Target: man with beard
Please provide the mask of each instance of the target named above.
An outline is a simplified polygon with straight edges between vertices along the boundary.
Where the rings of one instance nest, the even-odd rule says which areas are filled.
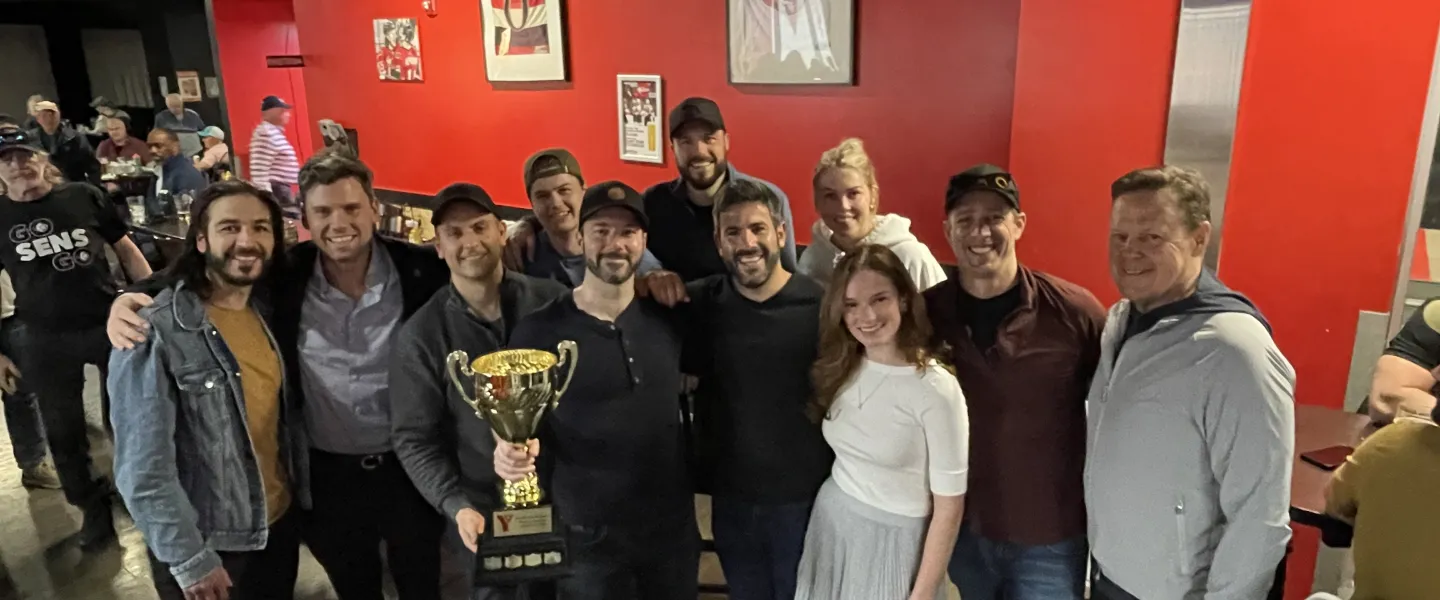
[[[306,542],[328,574],[341,600],[377,600],[382,597],[381,540],[386,543],[388,564],[402,600],[437,598],[439,594],[439,550],[444,521],[415,488],[393,451],[388,385],[392,340],[403,322],[450,279],[446,266],[431,250],[374,237],[379,212],[369,168],[354,158],[335,152],[321,152],[299,174],[304,223],[314,237],[289,251],[286,269],[275,277],[275,316],[271,323],[285,360],[286,378],[300,401],[310,443],[311,480],[315,507],[306,529]],[[144,339],[143,320],[137,324],[134,309],[149,299],[128,293],[115,301],[109,324],[110,339],[120,348]]]
[[[971,422],[971,467],[964,519],[948,573],[967,600],[1079,600],[1083,595],[1087,556],[1085,508],[1081,495],[1085,447],[1085,399],[1099,356],[1105,310],[1089,291],[1056,277],[1020,265],[1015,248],[1027,224],[1013,176],[996,166],[981,164],[953,176],[946,192],[944,230],[959,267],[924,295],[935,336],[952,350],[950,358],[968,403]]]
[[[581,198],[585,192],[584,178],[577,160],[567,149],[546,149],[533,155],[525,162],[524,173],[525,186],[540,233],[534,239],[533,256],[526,257],[522,252],[515,255],[522,262],[519,270],[533,276],[552,279],[572,288],[583,282],[586,266],[578,223]],[[660,264],[647,249],[637,269],[638,274],[642,276],[660,268]]]
[[[127,227],[102,191],[86,183],[62,183],[40,148],[39,138],[12,125],[0,125],[0,221],[8,229],[0,244],[0,266],[10,274],[16,295],[14,319],[24,332],[16,349],[19,370],[9,358],[0,355],[0,373],[6,380],[24,376],[28,388],[36,394],[46,436],[67,500],[85,514],[78,541],[83,549],[100,549],[114,539],[109,486],[93,474],[84,404],[85,364],[107,369],[109,350],[102,336],[106,310],[117,289],[104,253],[107,247],[113,250],[131,279],[149,277],[151,267],[127,233]],[[102,405],[108,407],[108,400],[102,388]]]
[[[588,270],[581,285],[521,320],[511,337],[511,347],[554,351],[561,340],[572,340],[582,349],[560,410],[546,415],[538,438],[522,449],[502,443],[495,451],[495,473],[507,480],[520,480],[533,471],[543,443],[546,469],[541,475],[570,534],[572,576],[556,582],[561,600],[672,600],[697,596],[698,535],[677,403],[680,386],[680,338],[665,309],[650,300],[636,297],[634,274],[645,245],[649,224],[640,194],[624,184],[609,181],[586,190],[579,218]]]
[[[816,424],[807,417],[806,408],[813,395],[808,373],[817,355],[823,285],[803,275],[793,274],[780,265],[781,250],[789,237],[780,199],[765,184],[738,179],[716,203],[714,240],[730,274],[712,276],[687,284],[689,302],[676,305],[686,326],[684,359],[687,372],[700,378],[695,394],[701,461],[700,484],[713,495],[713,535],[731,598],[738,600],[789,600],[795,596],[797,572],[813,500],[830,471],[834,456]]]
[[[670,300],[676,299],[683,283],[727,272],[715,244],[713,206],[731,182],[748,179],[769,187],[779,200],[786,224],[793,222],[787,197],[776,185],[738,172],[728,161],[730,139],[718,106],[707,98],[689,98],[673,109],[669,116],[670,138],[679,174],[678,179],[653,186],[644,193],[644,205],[650,224],[648,249],[665,269],[648,274],[640,280],[643,288],[653,290],[674,290],[674,294],[663,292],[657,296]],[[533,256],[535,252],[535,227],[523,221],[511,234],[507,263],[518,269],[523,256]],[[789,272],[795,269],[796,249],[793,239],[786,238],[780,261]]]
[[[293,593],[299,561],[299,511],[309,506],[304,476],[306,448],[295,398],[286,392],[281,352],[260,314],[268,310],[252,292],[269,270],[270,262],[284,242],[281,209],[269,193],[234,180],[207,188],[195,204],[186,250],[166,273],[172,281],[140,315],[151,327],[150,341],[111,354],[108,383],[114,395],[115,467],[117,485],[150,551],[155,588],[162,600],[230,597],[237,600],[289,597]]]
[[[391,363],[390,390],[394,451],[426,500],[455,522],[458,538],[472,554],[484,529],[487,513],[502,506],[498,493],[499,480],[491,467],[494,446],[488,423],[460,396],[445,374],[447,354],[460,349],[473,358],[504,348],[520,318],[565,293],[566,287],[555,281],[528,276],[503,269],[500,253],[504,243],[504,225],[495,215],[496,207],[488,194],[477,185],[457,182],[441,191],[431,220],[436,229],[435,249],[450,267],[451,281],[413,315],[398,334]],[[514,597],[511,590],[486,590],[472,590],[472,600],[499,600]],[[473,574],[473,556],[466,555],[466,574]]]

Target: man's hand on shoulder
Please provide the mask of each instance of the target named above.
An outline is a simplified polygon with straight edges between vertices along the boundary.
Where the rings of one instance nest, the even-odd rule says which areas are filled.
[[[151,305],[155,301],[150,296],[138,293],[127,293],[121,295],[113,302],[106,327],[107,334],[113,346],[117,349],[130,350],[137,344],[145,342],[148,338],[149,323],[137,313],[142,309]]]
[[[643,297],[648,296],[667,307],[673,307],[682,302],[688,302],[690,299],[684,282],[676,272],[661,269],[656,270],[636,279],[636,295]]]

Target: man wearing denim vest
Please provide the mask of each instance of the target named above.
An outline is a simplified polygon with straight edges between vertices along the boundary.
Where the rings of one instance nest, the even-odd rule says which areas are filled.
[[[300,509],[309,508],[306,443],[299,407],[286,391],[282,354],[262,317],[263,307],[253,292],[280,258],[284,232],[280,206],[269,193],[239,181],[211,185],[197,201],[185,251],[165,275],[171,283],[139,315],[150,324],[149,340],[112,353],[108,383],[113,394],[116,484],[149,548],[156,590],[162,600],[204,598],[279,598],[292,596],[298,569]]]

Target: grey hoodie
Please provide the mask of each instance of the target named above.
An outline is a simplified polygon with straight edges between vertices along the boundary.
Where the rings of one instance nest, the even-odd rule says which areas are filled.
[[[1085,488],[1091,548],[1101,574],[1134,596],[1145,600],[1257,600],[1265,597],[1290,536],[1288,513],[1294,442],[1293,369],[1274,343],[1262,318],[1252,304],[1205,272],[1196,297],[1135,317],[1130,301],[1122,301],[1111,308],[1102,337],[1102,357],[1090,390]]]
[[[901,259],[918,290],[923,291],[947,279],[946,274],[927,246],[918,240],[910,231],[911,220],[899,215],[877,215],[875,228],[862,240],[862,244],[875,244],[887,246]],[[798,271],[824,284],[828,282],[836,264],[845,254],[830,240],[833,233],[821,220],[817,220],[812,227],[812,241],[802,254],[797,265]]]

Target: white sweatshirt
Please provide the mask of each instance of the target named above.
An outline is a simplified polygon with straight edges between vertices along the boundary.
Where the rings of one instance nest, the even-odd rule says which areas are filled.
[[[899,215],[877,215],[875,228],[860,243],[885,245],[899,257],[909,273],[918,290],[923,291],[947,279],[944,271],[927,246],[918,240],[910,231],[911,220]],[[835,265],[845,255],[831,240],[832,232],[821,220],[817,220],[812,227],[812,240],[799,259],[797,266],[798,271],[823,283],[828,283]]]

